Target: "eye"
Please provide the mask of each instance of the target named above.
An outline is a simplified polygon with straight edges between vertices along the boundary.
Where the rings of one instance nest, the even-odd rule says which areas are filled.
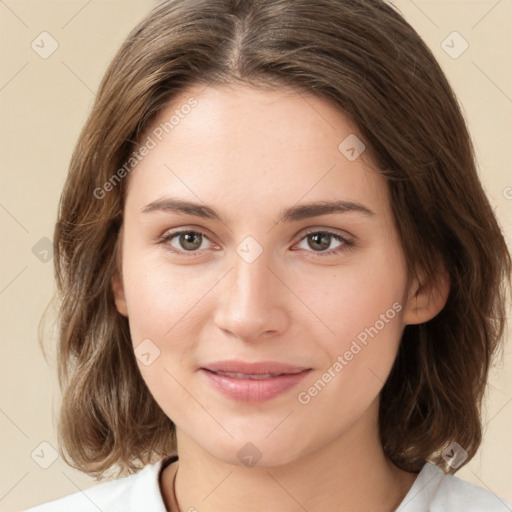
[[[307,234],[301,239],[301,243],[306,240],[307,245],[313,248],[313,250],[307,252],[315,252],[317,255],[322,257],[340,253],[348,250],[354,247],[355,243],[347,238],[344,237],[337,233],[325,230],[311,230],[305,233]],[[338,242],[338,245],[333,249],[325,251],[332,243],[333,239]]]
[[[312,250],[302,248],[300,249],[315,253],[319,256],[327,256],[340,253],[348,250],[354,247],[355,243],[337,233],[326,230],[315,230],[311,229],[300,241],[300,243],[306,242]],[[200,231],[183,229],[170,232],[164,235],[158,242],[164,245],[173,252],[179,254],[186,254],[192,256],[202,250],[208,248],[203,245],[205,241],[209,240],[206,234]],[[333,239],[339,244],[335,248],[327,251],[325,250],[331,246]]]
[[[208,239],[206,235],[200,231],[186,230],[179,230],[166,234],[159,242],[165,244],[168,246],[170,245],[173,252],[182,253],[194,253],[201,249],[205,249],[203,242]],[[176,239],[175,244],[172,243],[173,239]]]

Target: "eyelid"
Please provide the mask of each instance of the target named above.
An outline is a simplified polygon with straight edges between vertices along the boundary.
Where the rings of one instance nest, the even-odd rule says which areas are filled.
[[[355,237],[353,235],[346,231],[334,228],[316,227],[311,227],[304,230],[305,231],[300,231],[299,234],[301,233],[303,234],[301,240],[308,234],[317,233],[326,233],[334,236],[338,236],[348,241],[355,241]]]

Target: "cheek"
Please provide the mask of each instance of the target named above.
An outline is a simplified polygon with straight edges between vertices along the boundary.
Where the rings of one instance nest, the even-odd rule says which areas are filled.
[[[195,266],[177,266],[165,261],[161,255],[149,254],[145,256],[142,251],[139,257],[127,258],[124,264],[123,273],[130,323],[134,344],[139,338],[152,337],[162,341],[171,337],[188,326],[193,326],[198,310],[197,305],[206,292],[215,283],[208,283],[208,277],[199,275]]]
[[[157,262],[154,254],[145,254],[142,250],[138,255],[128,256],[123,263],[123,273],[128,309],[130,332],[138,366],[142,377],[155,400],[169,417],[174,417],[176,411],[185,416],[194,410],[192,401],[180,383],[184,382],[188,373],[194,369],[194,354],[199,336],[200,323],[198,316],[200,309],[198,303],[208,288],[204,281],[192,267],[175,267],[159,258]]]
[[[309,279],[301,280],[296,292],[310,308],[309,317],[318,325],[317,332],[320,339],[324,339],[330,348],[330,352],[344,350],[347,345],[360,334],[362,339],[366,330],[377,324],[380,336],[392,341],[400,337],[404,292],[406,288],[406,276],[404,259],[400,251],[392,247],[388,252],[380,250],[370,251],[359,258],[357,254],[347,265],[342,265],[331,272],[327,271],[323,275],[317,274]],[[392,343],[391,351],[397,343]]]
[[[351,265],[341,266],[323,279],[308,283],[308,305],[317,313],[321,321],[316,330],[317,341],[327,350],[329,360],[324,368],[320,368],[315,378],[321,377],[317,387],[321,390],[324,383],[328,383],[326,393],[322,391],[323,399],[337,401],[341,395],[353,407],[366,404],[377,395],[385,381],[395,359],[403,329],[403,299],[406,282],[405,260],[398,246],[389,246],[386,251],[369,251],[358,261],[355,257]],[[300,293],[307,293],[305,286]]]
[[[340,428],[348,428],[351,423],[359,418],[379,394],[387,378],[395,360],[403,329],[402,314],[403,307],[398,300],[393,300],[397,297],[396,288],[383,286],[383,282],[368,281],[366,291],[361,287],[363,280],[347,279],[340,282],[346,285],[325,301],[322,317],[332,332],[323,327],[317,331],[317,343],[324,348],[328,357],[324,364],[316,369],[310,380],[305,382],[298,391],[297,399],[301,406],[306,406],[302,412],[315,418],[324,416],[327,409],[334,431]]]

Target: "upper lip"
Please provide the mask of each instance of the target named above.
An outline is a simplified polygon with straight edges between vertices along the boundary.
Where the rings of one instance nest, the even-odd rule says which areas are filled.
[[[214,362],[202,367],[213,372],[227,372],[240,373],[248,375],[261,375],[269,373],[276,374],[295,374],[310,369],[305,367],[297,366],[279,362],[271,361],[249,362],[234,360],[227,360]]]

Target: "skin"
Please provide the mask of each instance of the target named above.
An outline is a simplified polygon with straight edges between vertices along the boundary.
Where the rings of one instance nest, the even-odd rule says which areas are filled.
[[[141,374],[157,402],[176,426],[179,458],[175,492],[181,510],[221,511],[392,511],[398,506],[418,475],[400,470],[384,456],[378,433],[379,393],[391,369],[405,325],[425,322],[437,314],[445,304],[449,286],[445,279],[435,291],[421,288],[417,279],[409,279],[403,249],[395,226],[386,181],[372,169],[369,149],[351,162],[337,148],[350,133],[364,140],[350,120],[325,100],[287,88],[264,90],[238,85],[226,87],[196,86],[177,97],[161,112],[141,141],[193,95],[198,104],[130,173],[122,231],[120,271],[112,283],[118,311],[129,318],[134,349],[146,338],[159,348],[160,354],[148,367],[137,360]],[[297,386],[266,402],[255,404],[231,400],[212,388],[198,369],[208,363],[227,359],[254,361],[272,360],[312,368],[310,375]],[[313,385],[349,347],[358,334],[378,320],[396,302],[403,308],[306,406],[298,401],[297,394]],[[280,209],[300,204],[335,199],[359,202],[374,212],[374,216],[358,212],[335,213],[285,222],[280,219]],[[147,204],[168,195],[212,206],[225,222],[169,211],[141,212]],[[204,232],[191,253],[179,235],[162,243],[162,236],[177,228]],[[264,252],[249,264],[235,250],[248,235],[255,239]],[[244,466],[236,454],[249,441],[257,447],[262,457],[254,467]],[[305,231],[331,231],[356,243],[352,248],[328,236],[324,250]],[[164,501],[169,506],[172,466],[166,467],[161,482]],[[322,256],[327,250],[339,250],[334,254]]]

